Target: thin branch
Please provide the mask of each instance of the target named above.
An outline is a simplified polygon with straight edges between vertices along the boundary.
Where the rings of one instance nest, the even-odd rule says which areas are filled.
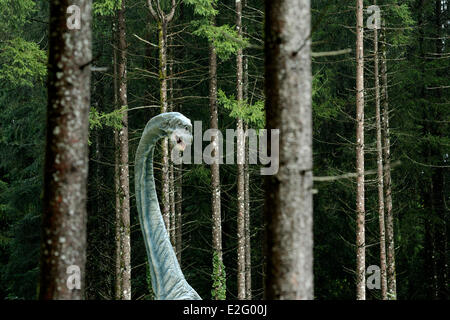
[[[336,176],[331,176],[315,177],[314,176],[313,181],[318,182],[329,182],[343,179],[356,178],[359,174],[351,172],[353,173],[348,173]],[[364,175],[370,175],[377,174],[377,170],[369,170],[364,172]],[[393,168],[400,165],[402,161],[398,161],[396,162],[391,164],[391,168]]]
[[[133,34],[136,38],[156,48],[158,48],[158,45],[156,45],[142,38],[135,34]]]
[[[318,57],[333,56],[345,54],[353,52],[352,51],[352,49],[348,48],[346,49],[339,50],[335,51],[319,52],[312,52],[311,55],[313,57]]]
[[[153,7],[153,0],[147,0],[147,3],[150,11],[154,19],[158,21],[159,20],[159,16],[158,15]]]

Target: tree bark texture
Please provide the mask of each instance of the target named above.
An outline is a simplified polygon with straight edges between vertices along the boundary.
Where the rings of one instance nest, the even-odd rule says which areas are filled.
[[[225,292],[225,284],[224,279],[221,279],[225,272],[223,263],[222,240],[222,228],[221,205],[220,171],[219,163],[214,161],[211,165],[212,201],[212,228],[213,250],[213,273],[215,277],[212,290],[213,290],[213,299],[223,299],[226,298],[220,294]],[[217,93],[217,54],[214,46],[211,42],[210,46],[209,65],[209,71],[210,83],[209,87],[210,109],[210,128],[218,130],[218,116]],[[213,136],[211,141],[216,144],[212,154],[212,158],[215,159],[217,154],[219,154],[219,137]],[[212,25],[216,24],[213,16],[212,21]]]
[[[311,29],[310,0],[282,0],[266,2],[265,57],[265,80],[267,129],[279,129],[279,171],[275,175],[266,177],[266,191],[265,206],[267,273],[265,286],[267,299],[313,299],[313,207],[312,198],[313,176],[312,143],[312,87],[311,64],[311,42],[310,35]],[[269,154],[275,152],[274,147],[269,143]]]
[[[147,0],[147,4],[151,14],[158,24],[159,50],[159,67],[160,89],[160,95],[161,113],[168,112],[168,100],[167,53],[168,44],[167,43],[168,25],[173,19],[177,5],[176,0],[171,0],[170,12],[166,13],[162,10],[162,6],[159,0]],[[161,144],[162,164],[161,187],[162,185],[161,201],[162,213],[165,225],[168,231],[171,226],[170,219],[170,185],[169,181],[170,177],[169,160],[169,147],[167,139],[163,139]]]
[[[382,86],[381,93],[383,105],[383,115],[382,119],[383,133],[383,148],[384,174],[383,178],[385,198],[384,196],[386,218],[385,222],[386,228],[386,241],[387,285],[387,291],[388,299],[396,300],[396,282],[395,259],[394,232],[394,224],[392,198],[391,162],[390,149],[389,103],[388,98],[387,58],[385,39],[385,31],[383,28],[382,35],[382,49],[381,72]]]
[[[382,134],[381,115],[380,85],[379,78],[379,57],[378,30],[374,28],[374,67],[375,89],[376,138],[377,160],[377,178],[378,200],[379,231],[380,243],[380,266],[381,288],[381,296],[383,300],[387,300],[387,287],[386,264],[386,252],[385,229],[385,216],[384,201],[383,154]],[[375,0],[373,4],[377,4]]]
[[[357,175],[356,198],[356,296],[358,300],[365,300],[366,296],[365,289],[366,286],[365,281],[365,198],[364,155],[364,75],[364,50],[363,46],[364,24],[363,10],[364,12],[363,0],[356,0],[356,19],[357,23],[356,28],[356,169]]]
[[[50,16],[48,82],[48,98],[46,144],[42,228],[42,238],[40,268],[39,299],[83,299],[85,286],[86,236],[86,192],[88,169],[88,140],[90,97],[90,80],[91,76],[90,65],[92,59],[91,38],[91,0],[78,0],[72,1],[50,1]],[[81,28],[69,30],[67,23],[67,7],[73,4],[80,8]]]
[[[245,149],[245,142],[243,134],[243,120],[238,118],[237,121],[237,170],[238,168],[237,177],[237,236],[238,240],[237,257],[238,271],[237,280],[238,300],[244,300],[246,296],[246,292],[245,285],[246,281],[245,277],[246,273],[245,266],[245,189],[244,157]],[[243,102],[243,50],[238,48],[236,60],[237,70],[236,99],[238,104]],[[236,26],[239,37],[242,35],[242,4],[241,0],[236,0]]]
[[[249,144],[247,139],[245,142],[245,153],[244,176],[244,190],[245,196],[244,200],[245,204],[244,206],[245,210],[245,276],[246,282],[245,286],[246,290],[246,300],[252,300],[252,280],[251,247],[251,241],[250,198],[250,181],[249,158]],[[244,100],[248,100],[248,57],[244,54]],[[244,125],[244,129],[246,132],[250,128],[246,122]]]
[[[130,199],[129,176],[129,158],[128,135],[128,115],[125,109],[122,118],[122,127],[118,131],[117,137],[118,143],[117,147],[118,155],[116,159],[118,162],[118,183],[116,183],[116,275],[116,300],[131,300],[131,260],[130,227]],[[121,1],[121,8],[117,11],[118,23],[118,75],[117,73],[119,106],[121,108],[127,108],[127,47],[126,36],[125,13],[125,0]]]

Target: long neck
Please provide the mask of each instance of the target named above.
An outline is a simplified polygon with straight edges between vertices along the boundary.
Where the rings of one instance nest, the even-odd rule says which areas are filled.
[[[153,156],[156,143],[161,138],[161,134],[158,128],[148,125],[145,130],[140,142],[136,155],[135,164],[135,189],[139,218],[148,256],[153,290],[157,299],[200,299],[197,293],[189,285],[185,279],[178,262],[162,217],[157,196],[153,172]]]

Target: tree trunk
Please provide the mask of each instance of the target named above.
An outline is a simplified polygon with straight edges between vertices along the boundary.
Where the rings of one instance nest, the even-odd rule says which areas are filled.
[[[114,170],[115,214],[115,236],[114,234],[115,256],[116,260],[114,274],[114,295],[122,291],[121,286],[121,282],[117,281],[120,267],[120,263],[118,260],[120,247],[120,243],[118,223],[118,214],[121,206],[119,193],[120,187],[120,155],[119,132],[121,130],[114,129]],[[113,54],[113,78],[114,100],[114,107],[115,109],[119,108],[119,94],[117,58],[118,44],[117,38],[118,34],[116,24],[117,23],[113,22],[112,38]]]
[[[50,15],[48,85],[48,98],[44,190],[39,295],[39,299],[83,299],[86,255],[86,190],[88,170],[88,143],[90,92],[90,64],[92,59],[91,44],[91,0],[77,0],[71,2],[81,9],[81,29],[69,30],[66,26],[68,1],[50,1]]]
[[[122,128],[118,131],[117,142],[118,155],[116,159],[118,162],[118,182],[116,192],[116,290],[115,295],[117,300],[131,300],[131,257],[130,234],[130,206],[129,183],[129,168],[128,163],[129,159],[128,148],[128,116],[126,110],[122,117]],[[125,16],[125,0],[122,0],[121,7],[117,12],[118,22],[118,47],[119,55],[117,80],[119,87],[118,95],[120,108],[127,107],[127,52]]]
[[[313,231],[312,226],[313,214],[312,191],[313,176],[312,149],[312,91],[310,22],[310,0],[281,0],[266,2],[266,9],[265,51],[266,59],[265,64],[266,116],[268,129],[279,129],[280,146],[279,151],[279,171],[275,175],[266,177],[266,193],[265,204],[267,265],[266,288],[266,299],[313,299]],[[278,151],[278,147],[269,143],[269,155]]]
[[[170,229],[168,230],[170,234],[170,238],[176,253],[177,244],[176,246],[176,221],[175,190],[175,179],[174,166],[173,162],[170,162],[169,167],[169,184],[170,206]],[[172,112],[174,111],[173,82],[173,58],[171,53],[168,49],[169,60],[168,64],[169,74],[169,82],[168,80],[169,86],[168,91],[169,95],[168,106],[168,112]],[[169,152],[170,155],[170,149]]]
[[[221,206],[220,170],[219,163],[213,162],[211,165],[212,201],[212,216],[213,262],[213,279],[212,298],[218,300],[224,300],[226,296],[225,269],[224,271],[222,244],[222,229]],[[216,50],[212,42],[210,45],[209,68],[210,86],[209,90],[210,106],[210,128],[218,130],[218,117],[217,94],[217,57]],[[214,160],[219,153],[218,136],[213,136],[211,140],[215,147],[211,155]],[[211,20],[211,24],[215,26],[215,19],[214,16]]]
[[[356,61],[357,65],[356,70],[356,120],[357,124],[356,133],[356,165],[357,179],[356,202],[356,288],[356,296],[358,300],[365,300],[365,202],[364,169],[364,60],[363,37],[364,28],[363,13],[364,8],[362,0],[357,0],[356,18],[357,22],[356,31]]]
[[[181,226],[182,228],[182,164],[175,165],[171,161],[169,170],[170,174],[170,214],[171,228],[170,232],[172,244],[175,250],[178,262],[181,266],[182,234]],[[175,103],[175,87],[177,83],[174,79],[175,68],[174,66],[175,54],[171,49],[169,56],[170,56],[170,60],[168,64],[169,68],[169,111],[173,112],[178,109]],[[170,43],[172,43],[171,39]]]
[[[237,227],[238,249],[237,247],[238,267],[237,281],[238,297],[239,300],[244,300],[246,296],[246,292],[245,285],[246,281],[245,276],[246,275],[245,268],[245,194],[244,190],[245,186],[245,175],[244,170],[245,154],[245,142],[243,132],[243,120],[238,118],[237,121],[237,166],[238,170],[237,177]],[[243,50],[239,49],[237,53],[237,86],[236,84],[237,94],[236,96],[238,105],[243,102]],[[236,0],[236,9],[237,15],[236,20],[236,24],[238,35],[242,36],[242,4],[241,0]]]
[[[176,189],[176,205],[175,203],[176,210],[176,223],[175,227],[176,245],[176,251],[177,259],[180,265],[181,265],[182,238],[182,203],[183,199],[182,192],[182,164],[176,166],[176,179],[175,183]]]
[[[160,91],[160,103],[161,105],[160,112],[164,113],[169,111],[168,100],[168,81],[167,72],[168,64],[167,60],[168,44],[168,25],[173,20],[177,6],[177,0],[171,0],[170,5],[170,11],[167,13],[164,12],[161,5],[160,0],[147,0],[147,4],[151,14],[158,24],[159,54],[159,69]],[[171,178],[169,160],[169,148],[168,139],[164,138],[161,143],[162,165],[161,183],[162,187],[161,198],[161,209],[164,223],[173,242],[174,236],[171,230],[171,219],[173,222],[174,218],[170,219],[174,209],[174,199],[172,202],[170,194],[173,190],[173,180],[172,183],[172,189],[170,181]]]
[[[181,265],[182,238],[182,204],[183,200],[182,189],[182,183],[183,179],[182,172],[183,167],[181,162],[179,165],[174,165],[174,189],[173,191],[175,195],[174,199],[175,203],[174,202],[175,210],[175,247],[176,251],[177,259],[180,265]],[[178,109],[181,113],[181,105],[178,105]],[[174,85],[178,84],[175,82],[172,87],[174,91]],[[174,98],[174,94],[172,94],[172,98]]]
[[[160,94],[160,101],[161,107],[160,112],[164,113],[168,111],[167,86],[167,23],[163,21],[158,23],[159,35],[159,60]],[[162,171],[161,180],[162,192],[161,196],[162,200],[162,214],[167,229],[170,233],[170,206],[169,167],[169,150],[168,139],[166,138],[162,140],[162,147],[161,151],[162,155]]]
[[[175,191],[174,178],[175,180],[174,171],[174,167],[173,163],[170,163],[169,168],[169,184],[170,206],[170,228],[169,230],[171,242],[176,252],[176,224],[175,203]]]
[[[378,37],[378,30],[374,28],[374,66],[375,88],[375,97],[376,131],[377,164],[377,177],[378,199],[379,230],[380,238],[380,256],[381,296],[383,300],[387,300],[387,289],[386,266],[386,252],[385,229],[385,218],[384,201],[383,156],[382,133],[381,123],[380,100],[379,64]],[[373,4],[377,4],[375,0]]]
[[[250,189],[249,176],[249,167],[248,160],[249,162],[248,151],[248,144],[246,144],[246,150],[244,170],[244,203],[245,215],[244,219],[245,229],[245,288],[246,292],[245,297],[246,300],[252,300],[252,283],[251,260],[251,239],[250,216],[250,194],[249,187]],[[245,124],[245,130],[248,131],[248,126],[249,125]]]
[[[183,195],[182,191],[183,181],[183,164],[181,163],[176,166],[176,184],[175,182],[176,188],[176,253],[178,261],[181,267],[182,257],[182,211]],[[183,21],[184,15],[184,6],[182,1],[179,5],[179,19]],[[177,108],[179,112],[182,112],[182,106],[180,103]],[[177,54],[174,54],[174,58],[178,56]],[[175,82],[176,86],[179,83]]]
[[[394,221],[392,207],[391,175],[390,142],[389,112],[388,93],[387,65],[386,52],[386,40],[385,31],[383,28],[382,37],[382,53],[381,68],[382,90],[381,92],[383,104],[383,115],[382,119],[383,123],[383,137],[384,177],[385,206],[386,218],[386,242],[387,280],[387,291],[388,299],[396,300],[396,282],[395,259],[394,232]]]
[[[245,259],[245,276],[246,282],[245,286],[246,290],[246,299],[251,301],[252,297],[252,287],[251,252],[251,239],[250,216],[250,182],[249,159],[249,145],[246,141],[245,150],[244,179],[245,207]],[[248,58],[245,54],[244,57],[244,100],[248,100]],[[244,126],[245,131],[247,131],[249,127],[246,122]]]

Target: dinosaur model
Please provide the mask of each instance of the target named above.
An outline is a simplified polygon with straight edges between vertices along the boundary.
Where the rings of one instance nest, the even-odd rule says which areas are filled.
[[[155,146],[160,139],[169,138],[174,147],[181,151],[192,142],[192,126],[191,121],[180,113],[174,112],[161,114],[151,119],[147,124],[142,135],[135,157],[135,190],[139,219],[148,257],[153,291],[157,300],[202,300],[197,292],[189,285],[184,276],[178,262],[162,217],[157,195],[153,171],[153,158]]]

